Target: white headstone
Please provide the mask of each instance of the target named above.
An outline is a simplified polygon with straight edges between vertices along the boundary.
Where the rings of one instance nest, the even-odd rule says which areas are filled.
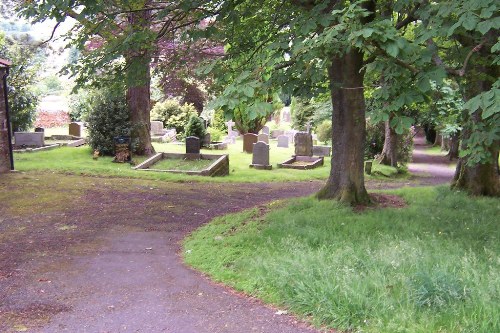
[[[279,135],[277,139],[278,142],[277,147],[289,148],[289,136],[285,135]]]

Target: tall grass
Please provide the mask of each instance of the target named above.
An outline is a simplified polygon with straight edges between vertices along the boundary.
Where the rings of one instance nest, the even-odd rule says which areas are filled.
[[[407,200],[409,206],[402,209],[386,209],[355,213],[351,209],[329,201],[320,201],[310,198],[291,201],[285,208],[277,209],[262,217],[256,209],[217,219],[193,234],[184,243],[184,256],[187,263],[234,287],[291,310],[316,324],[354,332],[500,332],[500,250],[498,216],[500,205],[499,199],[475,198],[441,188],[403,189],[397,192]]]

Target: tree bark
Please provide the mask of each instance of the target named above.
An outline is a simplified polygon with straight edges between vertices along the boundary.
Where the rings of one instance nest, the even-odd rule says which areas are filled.
[[[332,117],[332,154],[330,174],[326,184],[317,194],[318,199],[332,199],[351,204],[368,203],[370,200],[364,184],[364,171],[363,167],[364,161],[365,121],[365,103],[363,89],[364,72],[362,71],[363,61],[363,53],[356,49],[352,48],[341,56],[334,56],[328,70],[333,108]]]
[[[447,155],[450,161],[459,158],[459,150],[460,134],[458,133],[451,135],[449,142],[449,150],[448,155]]]
[[[155,153],[154,149],[151,142],[150,127],[150,112],[151,108],[150,91],[151,78],[150,77],[150,70],[151,56],[149,50],[140,47],[130,50],[126,57],[127,79],[127,105],[130,113],[132,146],[133,153],[140,155],[151,155]],[[148,10],[129,13],[129,21],[134,31],[139,31],[149,28],[149,19],[151,14]]]
[[[442,135],[441,142],[441,151],[448,151],[449,149],[449,141],[450,139],[443,136]]]
[[[435,142],[434,140],[433,146],[440,146],[442,141],[442,139],[443,139],[441,134],[437,133],[435,137]]]
[[[378,160],[380,164],[387,165],[394,167],[397,167],[398,163],[397,156],[397,141],[398,137],[396,132],[390,125],[391,116],[389,120],[385,121],[385,131],[384,144],[382,152]]]

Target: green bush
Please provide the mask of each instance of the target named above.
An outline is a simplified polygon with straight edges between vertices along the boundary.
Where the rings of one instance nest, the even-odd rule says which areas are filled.
[[[186,135],[184,135],[185,128],[192,114],[198,116],[196,109],[190,104],[180,105],[178,101],[174,99],[169,99],[162,102],[157,102],[151,111],[151,120],[163,121],[165,128],[175,128],[177,132],[181,137]]]
[[[89,144],[93,150],[97,150],[103,155],[112,155],[114,152],[114,137],[119,136],[130,136],[131,128],[125,95],[123,93],[119,93],[109,90],[104,90],[94,95],[93,102],[89,109],[87,123]]]
[[[222,132],[227,132],[227,127],[225,118],[224,111],[223,109],[218,109],[214,111],[212,121],[212,128],[215,129],[219,130]]]
[[[315,110],[314,106],[309,100],[295,97],[293,97],[291,104],[291,109],[293,128],[300,130],[305,130],[308,122],[312,122]]]
[[[201,140],[203,139],[206,133],[203,122],[203,119],[199,117],[196,115],[191,115],[187,124],[185,128],[185,136],[187,137],[192,136],[197,137]]]
[[[316,130],[319,141],[324,142],[331,142],[332,136],[332,124],[331,120],[324,120],[317,128]]]
[[[96,97],[96,93],[90,90],[80,89],[77,93],[70,96],[69,103],[69,114],[71,121],[87,121],[87,118],[94,103],[93,99]]]
[[[209,127],[208,129],[207,127],[207,132],[210,133],[212,142],[213,141],[221,141],[225,134],[224,133],[224,132],[218,129],[213,127]]]

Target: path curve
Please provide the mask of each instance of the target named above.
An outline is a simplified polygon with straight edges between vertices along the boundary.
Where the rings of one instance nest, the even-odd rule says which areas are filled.
[[[28,332],[153,332],[208,333],[236,332],[287,333],[318,332],[289,315],[279,315],[276,309],[264,305],[258,300],[241,296],[222,286],[217,285],[184,265],[179,257],[180,241],[190,232],[217,216],[264,204],[272,200],[309,195],[318,190],[324,182],[249,184],[220,184],[192,183],[178,184],[137,180],[116,180],[119,184],[97,178],[65,176],[79,184],[84,195],[74,204],[59,211],[25,217],[23,219],[36,219],[36,226],[43,232],[43,226],[52,227],[57,215],[57,225],[77,228],[70,237],[58,238],[53,234],[42,234],[38,240],[44,244],[43,252],[39,247],[34,247],[32,239],[37,239],[36,230],[32,236],[20,238],[12,249],[0,242],[0,258],[9,263],[9,251],[21,251],[11,257],[37,258],[14,263],[3,272],[0,264],[0,331],[8,332],[26,328]],[[436,184],[450,181],[453,171],[442,156],[427,156],[422,139],[417,137],[413,162],[409,166],[410,171],[418,175],[420,183]],[[32,178],[25,181],[26,190],[33,193],[66,190],[59,183],[57,174],[43,175],[52,188],[37,184],[39,175],[14,175],[13,183],[19,183],[22,177]],[[399,184],[368,182],[367,187],[376,189],[406,185]],[[23,326],[2,326],[1,319],[12,318]]]

